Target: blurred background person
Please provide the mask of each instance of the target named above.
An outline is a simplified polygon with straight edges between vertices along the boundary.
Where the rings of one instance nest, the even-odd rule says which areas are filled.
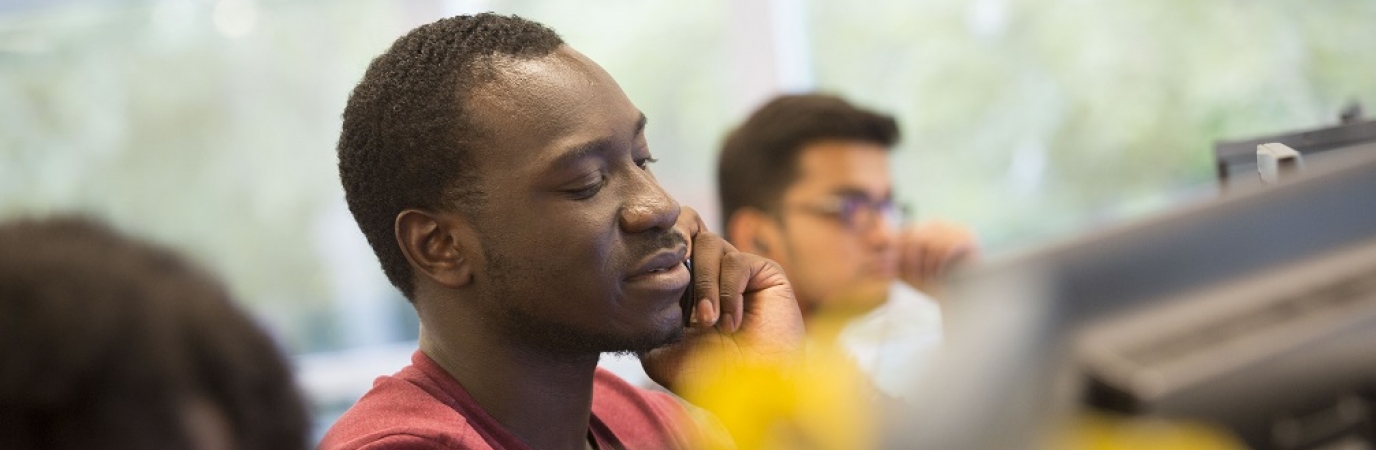
[[[98,223],[79,219],[13,220],[0,225],[0,447],[8,450],[83,449],[303,450],[309,448],[309,419],[287,364],[274,342],[236,306],[218,281],[169,250],[126,237]]]
[[[881,387],[895,395],[941,340],[940,310],[933,298],[913,289],[924,289],[930,295],[939,289],[941,278],[953,264],[975,257],[977,246],[972,232],[942,220],[904,227],[902,206],[896,203],[890,153],[901,135],[893,117],[856,106],[837,96],[819,94],[777,96],[756,111],[725,138],[718,163],[718,184],[726,238],[743,251],[756,253],[779,262],[789,276],[812,332],[842,325],[821,323],[825,319],[844,321],[866,314],[839,334],[840,339]]]

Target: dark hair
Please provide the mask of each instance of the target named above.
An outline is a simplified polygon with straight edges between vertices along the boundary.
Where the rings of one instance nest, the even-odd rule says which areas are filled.
[[[732,215],[741,208],[752,207],[768,212],[775,211],[784,192],[796,178],[798,156],[807,145],[824,140],[849,140],[873,143],[888,149],[900,139],[897,124],[891,116],[857,107],[837,96],[824,94],[785,95],[774,98],[753,113],[725,139],[718,161],[718,184],[724,230]]]
[[[220,284],[170,251],[128,239],[96,223],[77,219],[57,219],[42,221],[18,221],[0,226],[0,449],[185,449],[204,436],[193,429],[208,419],[223,423],[224,437],[241,449],[304,450],[308,445],[310,420],[286,362],[273,341],[233,304]]]
[[[472,186],[477,178],[470,152],[485,135],[473,122],[466,106],[470,92],[496,76],[497,57],[533,58],[548,55],[564,43],[556,33],[543,25],[517,17],[488,14],[453,17],[418,27],[397,40],[386,52],[374,59],[350,97],[343,115],[343,125],[338,147],[340,175],[349,209],[378,257],[386,277],[410,300],[415,292],[411,268],[395,239],[394,222],[400,212],[409,208],[475,210],[482,202],[483,194]]]

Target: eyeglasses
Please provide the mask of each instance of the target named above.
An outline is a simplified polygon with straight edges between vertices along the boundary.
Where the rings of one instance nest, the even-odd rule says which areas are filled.
[[[862,194],[844,194],[811,203],[792,205],[789,208],[836,220],[852,231],[868,230],[881,222],[894,229],[899,228],[907,218],[909,211],[908,206],[897,203],[892,198],[874,199]]]

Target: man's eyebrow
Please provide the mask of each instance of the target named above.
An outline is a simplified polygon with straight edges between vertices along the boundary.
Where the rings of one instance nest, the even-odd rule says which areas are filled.
[[[840,197],[862,197],[868,199],[873,199],[866,190],[857,187],[849,186],[842,186],[833,189],[829,192],[833,195]],[[890,189],[883,194],[880,198],[874,200],[885,200],[893,198],[893,191]]]
[[[637,136],[641,135],[644,131],[647,124],[647,118],[643,112],[640,114],[634,129],[633,135]]]
[[[605,152],[615,144],[609,139],[600,139],[583,143],[570,147],[560,155],[554,158],[551,162],[550,167],[556,168],[566,166],[574,162],[593,155]],[[639,116],[635,126],[633,135],[638,136],[642,134],[647,123],[647,118],[642,112]]]
[[[583,159],[597,154],[604,153],[611,147],[612,143],[605,139],[597,140],[586,142],[570,147],[561,154],[551,160],[549,167],[556,169],[568,166]]]

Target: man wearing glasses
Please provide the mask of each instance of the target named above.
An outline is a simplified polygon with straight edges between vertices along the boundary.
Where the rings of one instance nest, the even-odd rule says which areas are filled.
[[[973,257],[977,251],[974,236],[962,227],[937,221],[903,227],[904,209],[895,203],[888,155],[900,136],[893,117],[861,108],[832,95],[811,94],[779,96],[760,108],[726,138],[719,160],[718,179],[726,239],[743,251],[759,254],[778,262],[790,278],[805,318],[810,324],[820,317],[865,316],[855,321],[838,337],[881,389],[897,396],[941,338],[940,313],[937,304],[921,292],[938,296],[941,276],[955,263]]]

